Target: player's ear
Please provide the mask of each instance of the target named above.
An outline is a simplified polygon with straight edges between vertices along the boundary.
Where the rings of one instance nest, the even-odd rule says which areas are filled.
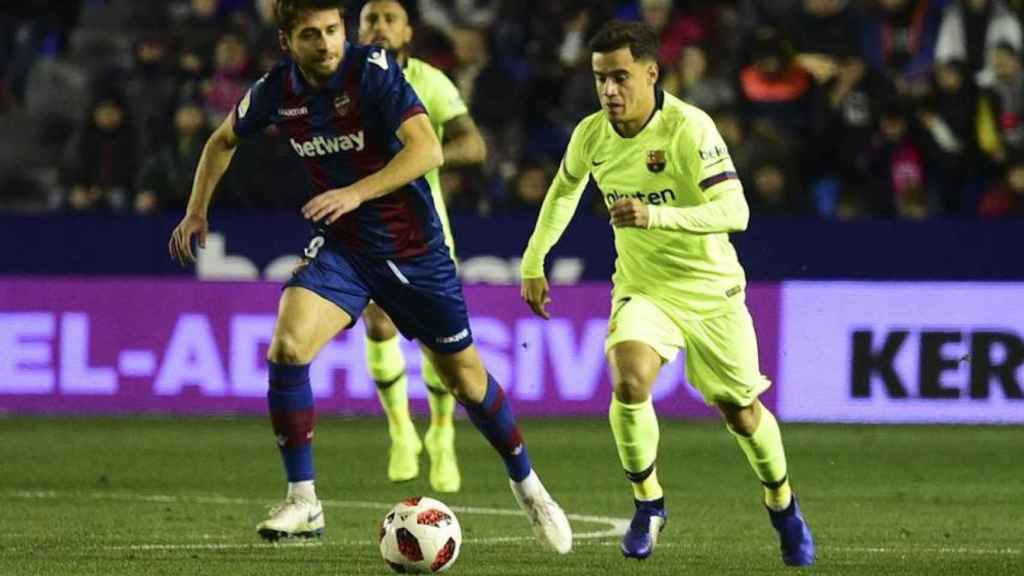
[[[288,35],[282,30],[278,30],[278,37],[279,45],[282,51],[288,54],[290,54]]]
[[[648,64],[647,77],[648,75],[649,85],[654,86],[659,78],[660,74],[659,66],[656,62],[652,62]]]

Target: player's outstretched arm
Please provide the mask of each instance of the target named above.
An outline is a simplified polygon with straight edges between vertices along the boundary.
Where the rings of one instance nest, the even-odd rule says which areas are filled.
[[[538,279],[544,282],[544,297],[539,300],[529,301],[532,308],[536,302],[542,306],[551,300],[547,296],[547,285],[544,279],[544,261],[548,253],[561,237],[575,213],[590,173],[590,157],[585,143],[589,138],[589,130],[593,123],[585,119],[575,129],[557,173],[547,192],[536,224],[523,256],[520,268],[520,275],[524,280],[523,295],[526,299],[526,279]],[[534,312],[546,317],[546,312],[542,313],[535,307]]]
[[[445,141],[443,145],[443,154],[445,165],[454,166],[481,164],[486,160],[486,144],[472,117],[468,114],[462,114],[450,120],[444,124]]]
[[[173,231],[169,243],[169,250],[172,257],[182,265],[196,261],[192,246],[192,236],[197,236],[200,249],[205,247],[208,229],[207,212],[215,189],[230,163],[239,141],[234,129],[234,114],[230,114],[208,139],[200,158],[185,216]]]
[[[417,114],[405,120],[396,132],[404,147],[382,169],[346,187],[326,191],[311,199],[302,209],[303,216],[314,222],[324,221],[329,225],[343,215],[356,209],[363,203],[395,191],[443,164],[442,149],[426,114]]]

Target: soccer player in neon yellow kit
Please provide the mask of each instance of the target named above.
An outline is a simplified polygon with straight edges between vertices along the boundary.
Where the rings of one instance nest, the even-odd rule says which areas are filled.
[[[419,455],[425,442],[431,465],[429,479],[433,489],[439,492],[458,492],[462,483],[455,453],[453,416],[455,405],[454,398],[445,388],[426,356],[422,356],[422,374],[427,387],[431,416],[430,426],[422,444],[409,414],[405,362],[400,348],[397,329],[385,312],[372,302],[363,315],[366,331],[367,360],[371,375],[377,384],[379,399],[388,419],[391,447],[389,453],[388,476],[393,483],[417,478],[419,471]],[[409,11],[399,0],[369,0],[360,12],[359,38],[361,43],[378,45],[390,51],[403,67],[406,79],[424,104],[435,132],[443,144],[443,156],[447,166],[478,164],[485,160],[486,148],[482,137],[457,89],[442,71],[409,55],[409,47],[413,34]],[[443,228],[446,242],[454,259],[454,245],[437,169],[433,169],[425,175]]]
[[[543,260],[571,220],[589,176],[593,176],[609,209],[616,242],[617,259],[606,349],[614,386],[609,418],[621,462],[633,487],[636,512],[620,547],[625,557],[643,559],[651,554],[667,518],[663,492],[657,478],[656,463],[659,429],[650,393],[660,368],[685,347],[687,376],[708,403],[718,408],[764,488],[764,502],[780,538],[783,561],[791,566],[814,563],[814,541],[789,485],[786,460],[777,421],[757,397],[771,385],[759,370],[755,331],[744,301],[745,276],[727,233],[745,230],[750,213],[727,148],[708,114],[657,88],[657,36],[648,26],[637,22],[610,21],[591,39],[592,65],[602,110],[583,119],[575,129],[558,174],[552,183],[522,261],[522,295],[536,314],[548,318],[549,288],[544,276]]]

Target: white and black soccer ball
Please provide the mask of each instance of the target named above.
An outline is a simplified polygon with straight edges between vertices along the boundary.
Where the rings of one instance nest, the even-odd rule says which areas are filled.
[[[396,504],[386,515],[379,530],[379,544],[382,557],[395,572],[417,574],[443,572],[454,564],[460,552],[462,539],[461,527],[455,515],[443,502],[427,497],[413,497]]]

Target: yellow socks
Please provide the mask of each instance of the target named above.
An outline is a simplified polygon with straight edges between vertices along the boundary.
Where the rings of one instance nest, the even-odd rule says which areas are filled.
[[[737,433],[729,428],[746,456],[750,465],[765,488],[765,502],[768,507],[779,511],[789,506],[792,494],[787,477],[787,464],[779,426],[773,414],[762,405],[760,422],[752,435],[748,437]]]
[[[613,396],[609,411],[609,420],[622,465],[632,485],[635,498],[642,501],[656,500],[663,497],[663,491],[658,481],[655,467],[660,434],[656,415],[651,398],[639,404],[624,404]]]
[[[398,334],[389,340],[377,341],[366,338],[366,353],[369,372],[376,384],[379,398],[388,420],[389,430],[393,439],[401,436],[411,424],[407,392],[407,379],[405,369],[405,361],[400,348]]]
[[[446,427],[453,426],[453,417],[456,403],[454,397],[441,381],[434,368],[425,355],[423,355],[421,373],[427,389],[431,415],[431,427]]]

